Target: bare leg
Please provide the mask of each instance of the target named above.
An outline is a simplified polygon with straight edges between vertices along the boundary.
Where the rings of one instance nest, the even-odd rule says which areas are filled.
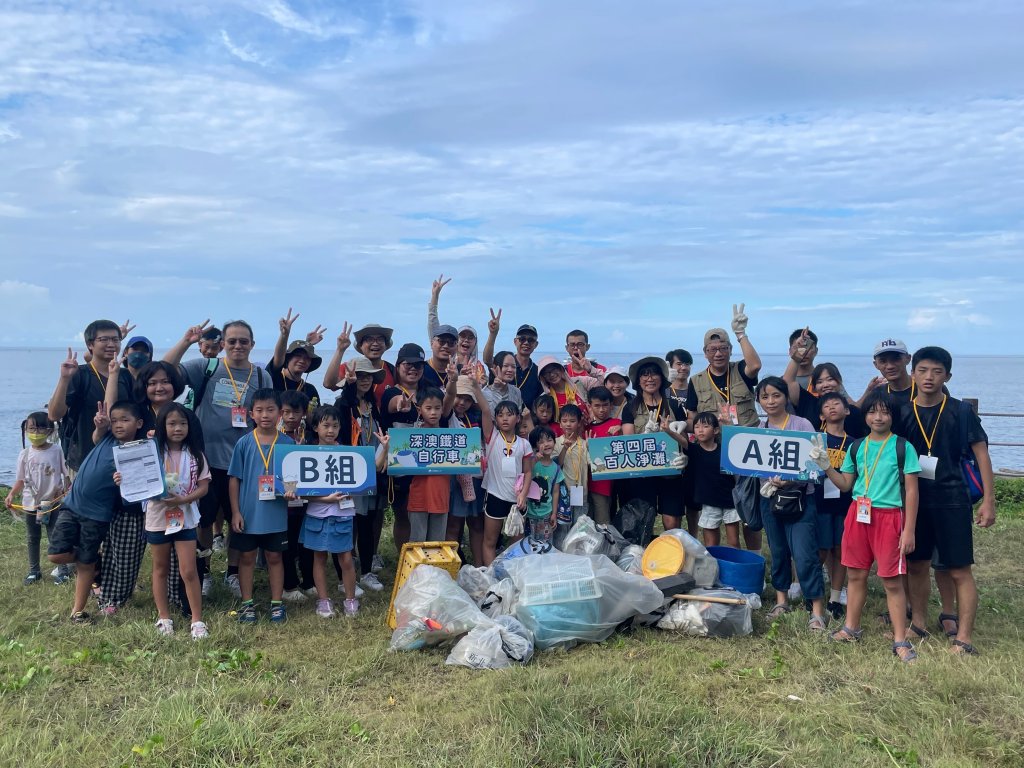
[[[329,599],[326,577],[326,568],[327,552],[313,551],[313,580],[317,591],[318,599]]]
[[[169,568],[171,543],[151,545],[152,565],[152,576],[151,580],[153,597],[158,613],[158,619],[170,619],[167,589],[167,576]]]
[[[687,508],[686,513],[686,517],[687,529],[691,536],[695,537],[698,535],[699,525],[700,510],[692,510]]]
[[[476,516],[467,518],[467,525],[469,529],[469,536],[474,565],[481,566],[483,563],[484,518],[481,514]]]
[[[739,548],[739,531],[740,527],[738,523],[728,523],[726,526],[726,535],[727,545],[733,548]]]
[[[930,561],[908,561],[909,581],[910,591],[909,596],[912,612],[912,623],[916,626],[922,628],[927,627],[927,606],[930,593]]]
[[[340,558],[342,570],[342,578],[346,599],[350,600],[355,598],[356,575],[352,551],[340,553]]]
[[[75,583],[75,592],[72,612],[76,613],[84,610],[87,604],[96,570],[95,564],[89,564],[77,563],[77,575]]]
[[[504,524],[504,520],[485,517],[484,522],[483,553],[483,562],[484,566],[488,566],[492,563],[496,556],[496,548],[498,539]]]
[[[762,531],[752,531],[744,523],[743,528],[743,534],[745,546],[747,550],[760,553],[762,549]]]
[[[941,613],[949,615],[957,615],[957,594],[958,590],[950,570],[946,569],[934,569],[934,577],[941,601]],[[954,627],[954,621],[944,621],[943,626],[944,630],[953,631]]]
[[[862,615],[867,595],[867,585],[868,571],[861,569],[848,569],[848,602],[846,608],[845,626],[854,631],[861,629]]]
[[[703,542],[705,546],[717,546],[720,542],[720,532],[718,528],[713,529],[707,528],[701,529],[703,536]]]
[[[895,642],[902,642],[906,640],[907,631],[906,610],[906,597],[901,578],[897,577],[881,579],[886,592],[887,605],[891,619],[891,628]]]
[[[972,643],[972,635],[978,607],[978,595],[971,565],[961,568],[950,569],[948,572],[956,587],[956,597],[959,610],[959,629],[956,639],[967,644]]]
[[[662,515],[663,525],[665,531],[680,528],[681,522],[681,517]]]
[[[265,551],[271,596],[271,601],[278,601],[282,600],[284,577],[284,570],[282,552],[275,552]]]
[[[241,598],[244,602],[253,600],[253,590],[254,570],[257,557],[257,550],[253,550],[249,552],[239,552],[236,550],[231,550],[236,553]]]
[[[175,549],[178,555],[180,576],[184,584],[192,615],[192,623],[202,621],[202,602],[201,583],[199,578],[196,560],[196,543],[192,541],[180,541],[175,543]],[[154,588],[154,594],[158,590]]]

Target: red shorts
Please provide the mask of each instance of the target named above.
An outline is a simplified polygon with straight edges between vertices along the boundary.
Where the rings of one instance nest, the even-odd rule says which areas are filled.
[[[904,522],[903,510],[899,508],[871,508],[871,524],[857,522],[857,503],[854,499],[847,513],[842,544],[842,554],[841,561],[844,566],[861,570],[869,570],[874,562],[878,563],[877,573],[880,578],[890,578],[907,574],[906,558],[900,552],[899,544]]]

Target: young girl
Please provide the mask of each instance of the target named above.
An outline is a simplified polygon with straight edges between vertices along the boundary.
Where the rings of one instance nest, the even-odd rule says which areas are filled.
[[[162,407],[156,419],[155,438],[163,461],[167,491],[163,497],[144,502],[146,542],[151,546],[152,562],[152,590],[158,613],[156,628],[161,635],[173,635],[174,627],[169,613],[168,578],[172,545],[177,554],[179,567],[192,615],[191,636],[195,641],[209,635],[206,624],[202,620],[202,596],[196,561],[197,530],[199,523],[198,500],[206,495],[211,479],[211,474],[204,455],[204,443],[201,429],[195,416],[180,404],[172,402]],[[114,479],[120,483],[119,472]]]
[[[559,502],[559,486],[563,479],[561,468],[553,459],[555,447],[555,436],[552,430],[545,426],[538,426],[531,432],[530,443],[537,458],[533,465],[532,481],[537,483],[541,490],[540,500],[529,499],[527,503],[527,520],[529,524],[531,538],[540,541],[551,541],[557,525],[557,514]]]
[[[803,512],[792,518],[779,518],[771,511],[771,498],[762,498],[762,516],[772,558],[772,584],[776,591],[776,604],[767,614],[769,621],[791,611],[787,601],[787,592],[791,583],[791,561],[795,561],[798,578],[803,594],[812,604],[812,615],[808,627],[813,631],[825,631],[829,618],[825,615],[822,572],[817,550],[816,521],[816,508],[813,483],[796,483],[773,477],[766,484],[777,490],[800,488],[803,492]],[[810,432],[817,431],[805,418],[787,413],[788,387],[784,380],[776,376],[768,376],[756,386],[756,398],[767,415],[760,426],[771,429]]]
[[[475,565],[483,565],[483,504],[482,475],[462,475],[452,476],[450,487],[450,498],[446,540],[462,543],[463,523],[468,527],[472,560]],[[489,407],[475,409],[476,404],[475,380],[467,375],[458,376],[453,410],[447,426],[451,428],[480,428],[483,411],[489,411]]]
[[[536,425],[532,412],[528,407],[524,406],[521,411],[520,416],[516,430],[518,436],[528,440],[530,434]]]
[[[23,511],[25,520],[29,571],[23,582],[27,586],[41,580],[40,551],[42,526],[46,525],[48,540],[51,536],[58,516],[59,502],[69,487],[70,481],[60,446],[52,441],[55,425],[43,411],[30,413],[21,426],[23,448],[17,459],[15,482],[5,499],[5,506],[20,519]],[[63,583],[68,577],[65,570],[56,572],[55,583]],[[14,498],[21,493],[21,504],[14,504]],[[30,447],[24,447],[27,436]]]
[[[526,509],[527,496],[532,478],[533,452],[529,442],[516,434],[520,410],[511,401],[501,401],[495,409],[493,424],[483,424],[482,434],[486,447],[487,466],[482,485],[487,492],[484,509],[485,519],[483,554],[485,566],[489,566],[496,556],[496,546],[505,521],[513,505],[522,511]],[[523,482],[519,491],[515,490],[519,474],[523,474]]]
[[[735,508],[732,495],[735,479],[732,475],[721,473],[720,423],[716,415],[710,412],[701,412],[694,418],[693,429],[696,442],[688,446],[688,472],[694,476],[694,500],[702,507],[698,523],[703,532],[703,542],[707,546],[720,544],[720,526],[724,523],[726,527],[726,539],[729,547],[739,548],[740,518]]]
[[[546,426],[554,432],[557,437],[562,435],[561,426],[554,420],[556,405],[553,395],[548,394],[544,394],[537,397],[533,404],[532,410],[536,426]]]

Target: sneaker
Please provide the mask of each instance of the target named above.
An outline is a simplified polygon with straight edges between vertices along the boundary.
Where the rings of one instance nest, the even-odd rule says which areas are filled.
[[[22,584],[27,586],[42,581],[42,575],[40,571],[32,571],[25,577]]]
[[[225,550],[226,546],[225,539],[223,535],[216,535],[213,540],[212,544],[212,548],[213,552],[221,552]]]
[[[355,598],[360,598],[365,595],[365,591],[357,583],[354,592]],[[343,583],[339,582],[338,587],[338,591],[344,595],[345,588]]]
[[[385,588],[377,576],[373,572],[363,575],[358,583],[367,589],[377,592],[381,591]]]
[[[315,586],[308,588],[302,590],[307,597],[313,598],[317,598],[318,592]]]
[[[272,604],[270,612],[270,621],[276,623],[283,623],[287,621],[287,615],[284,603],[280,604]]]
[[[253,604],[247,604],[242,607],[238,613],[238,619],[239,623],[250,624],[257,622],[258,618],[256,610]]]
[[[827,610],[836,621],[841,620],[845,614],[845,608],[841,603],[829,601],[826,606]]]
[[[225,584],[230,590],[233,596],[237,598],[241,598],[241,594],[239,578],[237,574],[230,574],[225,576]]]
[[[316,610],[317,615],[322,618],[332,618],[335,613],[333,603],[330,599],[318,599]]]
[[[848,598],[847,595],[847,588],[844,586],[841,590],[839,599],[839,603],[846,607]]]
[[[93,623],[92,617],[85,611],[72,612],[70,619],[72,623],[81,625]]]
[[[372,558],[371,567],[371,573],[375,574],[383,570],[384,566],[383,559],[379,554],[375,554]]]
[[[173,636],[174,631],[173,622],[171,619],[158,619],[155,625],[156,629],[161,636]]]
[[[112,604],[108,603],[101,606],[99,610],[100,614],[108,618],[115,616],[119,610],[117,605]]]
[[[201,621],[197,621],[191,623],[191,636],[193,640],[199,640],[209,636],[209,632],[206,624]]]
[[[308,599],[305,593],[297,588],[292,590],[284,591],[282,595],[282,599],[289,602],[304,602]]]
[[[803,595],[799,582],[792,582],[788,590],[788,596],[789,600],[794,602],[800,600]]]
[[[56,579],[58,575],[62,572],[62,569],[64,569],[68,566],[63,565],[59,565],[54,567],[50,573],[51,578]]]
[[[51,574],[54,585],[61,585],[67,583],[74,575],[74,573],[70,566],[66,565],[56,567]]]
[[[345,616],[350,617],[356,616],[359,610],[359,601],[356,599],[346,599],[343,604]]]
[[[203,576],[201,588],[201,593],[203,597],[207,597],[212,590],[213,584],[212,575],[208,572]]]

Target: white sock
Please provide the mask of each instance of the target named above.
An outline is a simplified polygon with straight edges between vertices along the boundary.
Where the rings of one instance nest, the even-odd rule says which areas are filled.
[[[831,589],[830,596],[830,602],[839,602],[840,600],[841,590],[837,589]]]

